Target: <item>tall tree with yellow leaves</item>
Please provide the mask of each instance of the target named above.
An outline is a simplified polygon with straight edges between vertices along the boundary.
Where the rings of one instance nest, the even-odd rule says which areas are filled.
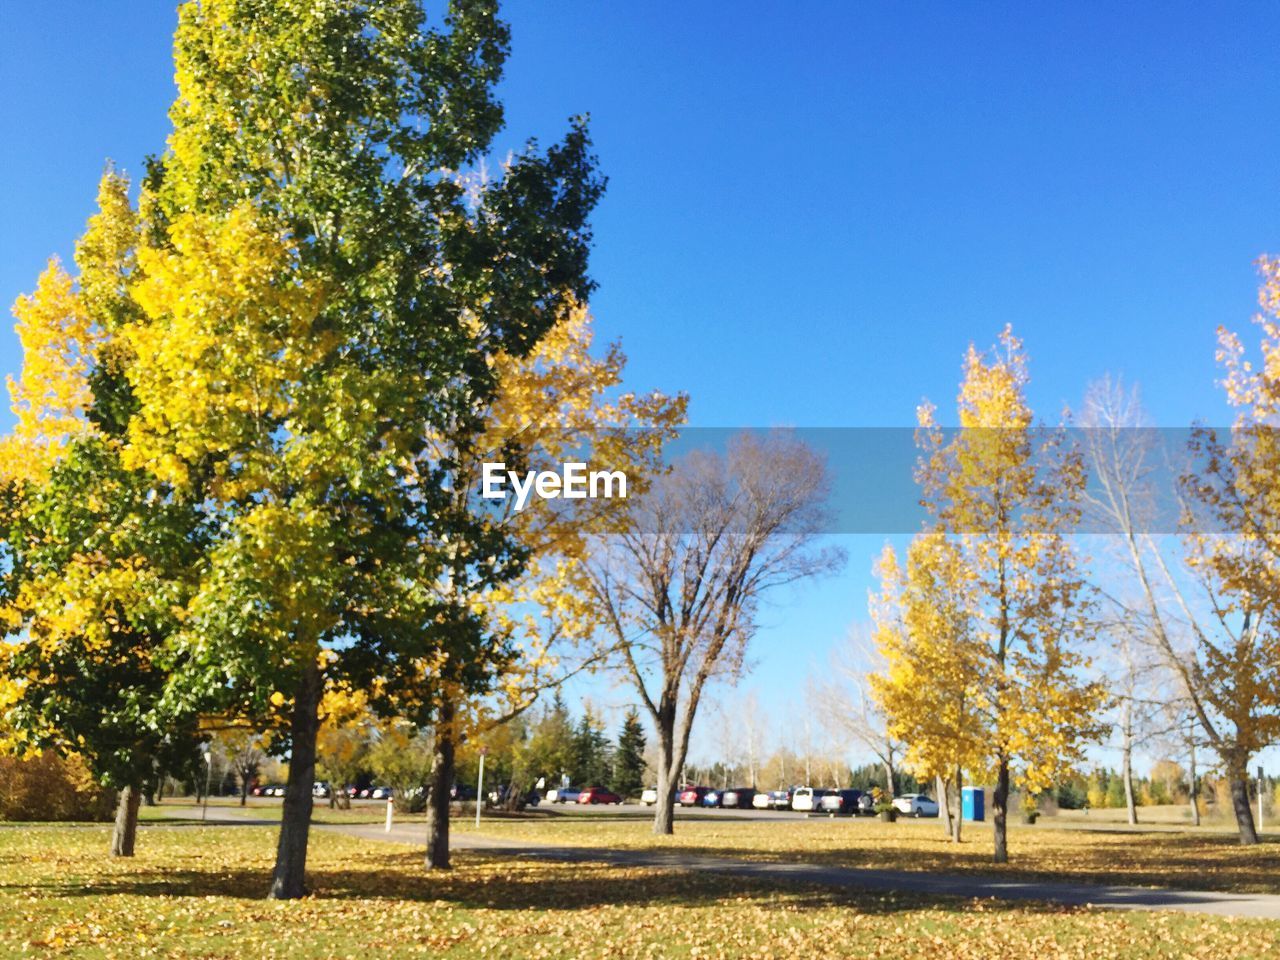
[[[909,547],[905,570],[891,546],[886,545],[876,566],[882,587],[871,603],[875,646],[885,666],[870,677],[872,695],[888,721],[889,734],[906,745],[902,764],[920,780],[937,779],[942,789],[939,800],[951,815],[949,827],[953,841],[961,841],[960,797],[965,771],[984,771],[991,734],[980,695],[986,665],[981,646],[974,642],[970,609],[972,582],[960,547],[946,536],[928,532],[917,535]]]
[[[1104,698],[1102,688],[1079,679],[1087,661],[1079,649],[1087,634],[1090,600],[1067,535],[1079,514],[1085,476],[1079,456],[1065,447],[1062,432],[1037,428],[1025,398],[1026,358],[1019,340],[1006,327],[998,349],[988,354],[969,348],[958,398],[959,430],[948,435],[938,424],[931,404],[919,410],[922,456],[918,471],[926,506],[933,515],[932,533],[948,536],[959,556],[950,563],[962,568],[968,638],[974,646],[974,707],[982,717],[985,765],[994,777],[994,861],[1007,862],[1007,818],[1010,787],[1016,782],[1033,794],[1047,788],[1061,771],[1080,760],[1085,745],[1102,732],[1094,716]]]
[[[159,770],[184,768],[193,757],[198,736],[195,709],[166,697],[172,661],[166,646],[191,583],[191,570],[201,546],[202,522],[192,503],[175,497],[148,473],[124,467],[121,456],[129,407],[118,333],[136,309],[125,288],[136,269],[137,218],[129,205],[127,180],[109,169],[99,188],[99,209],[76,247],[77,279],[51,264],[31,297],[20,300],[15,309],[25,359],[20,380],[9,383],[18,424],[2,444],[5,564],[2,595],[9,639],[1,666],[10,691],[5,715],[21,746],[79,754],[99,779],[119,792],[119,805],[110,850],[115,855],[133,855],[140,793]]]
[[[509,38],[494,0],[452,0],[440,27],[430,27],[418,0],[264,0],[204,0],[182,5],[175,42],[176,98],[167,152],[153,168],[144,196],[150,222],[134,292],[145,314],[126,327],[129,384],[139,407],[130,421],[128,461],[205,504],[217,532],[176,642],[187,663],[173,685],[173,696],[223,695],[229,711],[256,715],[280,697],[288,713],[289,776],[270,895],[288,899],[304,895],[319,702],[330,680],[367,688],[383,672],[391,646],[442,641],[461,659],[483,642],[476,618],[446,610],[419,583],[436,580],[449,563],[494,582],[510,575],[521,559],[505,540],[452,509],[441,464],[423,466],[426,437],[486,406],[494,385],[493,357],[526,354],[575,300],[587,297],[588,216],[602,189],[583,122],[547,151],[530,146],[505,166],[501,179],[468,191],[457,173],[479,163],[503,123],[496,93]]]

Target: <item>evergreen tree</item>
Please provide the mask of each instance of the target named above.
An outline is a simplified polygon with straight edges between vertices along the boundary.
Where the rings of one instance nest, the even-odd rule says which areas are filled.
[[[574,764],[571,776],[575,783],[585,787],[600,785],[608,781],[611,764],[610,746],[600,723],[588,706],[577,724],[573,737],[573,754]]]
[[[612,790],[624,798],[642,788],[643,784],[644,765],[643,754],[646,740],[643,728],[637,710],[633,707],[628,712],[624,720],[614,756]]]

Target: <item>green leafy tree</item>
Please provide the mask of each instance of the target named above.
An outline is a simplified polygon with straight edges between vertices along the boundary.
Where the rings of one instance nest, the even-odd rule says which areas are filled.
[[[527,352],[564,311],[589,295],[587,217],[602,188],[581,122],[546,153],[531,144],[492,182],[469,181],[460,174],[482,160],[503,120],[494,91],[508,50],[508,32],[492,0],[453,0],[440,27],[429,27],[418,0],[204,0],[181,7],[175,43],[176,98],[168,151],[151,169],[142,202],[149,224],[134,292],[144,314],[126,327],[129,389],[138,406],[129,423],[128,461],[185,494],[196,491],[218,530],[173,646],[187,659],[170,686],[173,699],[221,696],[224,710],[276,725],[291,762],[270,895],[281,899],[303,895],[321,696],[335,682],[390,693],[428,681],[440,660],[477,665],[452,678],[465,689],[489,682],[488,660],[507,656],[467,606],[425,587],[453,574],[496,583],[518,571],[522,558],[503,535],[454,507],[442,480],[449,468],[427,455],[425,437],[476,414],[493,388],[492,357]]]
[[[637,710],[633,707],[626,714],[613,757],[613,777],[611,785],[612,790],[624,798],[642,789],[645,765],[643,756],[646,740],[643,727]]]
[[[610,780],[611,752],[607,737],[599,720],[588,705],[575,728],[573,738],[573,781],[582,786],[600,786]]]
[[[5,559],[0,595],[10,635],[1,667],[7,720],[19,745],[79,755],[99,781],[118,791],[119,803],[110,852],[124,857],[133,855],[140,797],[159,770],[179,771],[191,762],[199,738],[195,701],[168,697],[168,677],[180,665],[167,644],[179,625],[179,611],[192,590],[192,571],[207,538],[207,527],[195,504],[146,471],[126,467],[122,456],[131,408],[118,333],[139,312],[126,287],[135,276],[139,222],[128,201],[128,181],[109,169],[99,189],[99,209],[76,247],[77,279],[52,264],[33,294],[15,307],[25,356],[21,378],[9,383],[18,423],[0,448]]]

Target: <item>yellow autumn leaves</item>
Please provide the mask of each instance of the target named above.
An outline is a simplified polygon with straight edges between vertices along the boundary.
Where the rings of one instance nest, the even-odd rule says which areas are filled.
[[[295,250],[282,236],[260,224],[252,208],[242,204],[221,221],[187,215],[171,226],[172,250],[139,249],[138,262],[142,278],[132,290],[146,317],[144,321],[126,326],[120,333],[133,357],[128,376],[141,406],[131,423],[123,462],[130,468],[148,466],[161,479],[180,487],[188,483],[191,464],[206,456],[232,459],[219,461],[224,476],[234,467],[231,494],[263,487],[264,474],[275,466],[270,436],[264,435],[265,425],[288,417],[295,409],[295,394],[303,375],[332,347],[332,341],[313,330],[320,293],[298,277]]]

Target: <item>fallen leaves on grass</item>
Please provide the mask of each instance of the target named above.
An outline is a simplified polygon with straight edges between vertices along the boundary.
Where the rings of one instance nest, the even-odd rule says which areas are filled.
[[[1268,957],[1280,953],[1280,924],[1149,913],[1108,913],[1072,908],[939,899],[891,893],[868,894],[683,872],[460,854],[451,874],[427,874],[418,849],[316,830],[310,856],[312,896],[292,903],[264,900],[276,831],[261,827],[202,828],[144,829],[134,861],[105,858],[106,832],[99,829],[0,830],[0,954],[108,958],[366,958],[372,950],[388,956],[477,957],[743,958],[809,955],[901,958],[929,953],[952,958],[1031,956],[1072,958],[1185,957]]]

